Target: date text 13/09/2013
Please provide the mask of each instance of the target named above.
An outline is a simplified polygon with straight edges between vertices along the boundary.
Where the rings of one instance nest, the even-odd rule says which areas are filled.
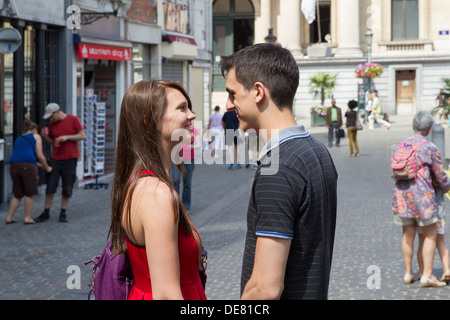
[[[223,310],[218,308],[213,307],[199,306],[191,306],[188,304],[187,306],[181,307],[180,314],[185,315],[205,315],[211,317],[214,312],[221,313],[229,315],[264,315],[262,314],[269,315],[269,305],[233,305],[225,304]]]

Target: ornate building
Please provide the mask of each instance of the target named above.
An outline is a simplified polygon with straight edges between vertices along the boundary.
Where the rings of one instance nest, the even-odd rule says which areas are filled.
[[[450,22],[446,17],[450,9],[450,2],[441,0],[319,0],[314,21],[309,25],[301,8],[308,5],[307,0],[215,0],[213,8],[214,26],[214,58],[215,62],[212,107],[219,105],[224,109],[226,101],[226,95],[220,73],[217,67],[220,55],[227,54],[251,43],[263,42],[271,29],[278,42],[292,51],[300,69],[300,84],[296,98],[294,111],[298,120],[307,124],[310,117],[310,107],[321,103],[315,101],[309,91],[309,79],[318,72],[327,72],[338,75],[334,95],[338,105],[345,106],[349,100],[358,98],[358,86],[363,84],[362,79],[355,78],[355,69],[358,64],[365,62],[369,59],[382,65],[384,72],[380,77],[372,80],[372,86],[378,90],[384,111],[393,114],[413,114],[420,110],[430,110],[442,84],[441,78],[448,76],[450,63]],[[325,104],[331,104],[328,98]],[[241,35],[243,29],[245,37]]]

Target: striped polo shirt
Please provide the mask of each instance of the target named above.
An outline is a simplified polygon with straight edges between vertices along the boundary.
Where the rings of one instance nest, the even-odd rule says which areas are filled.
[[[293,126],[282,130],[269,141],[260,152],[259,164],[253,183],[247,218],[247,230],[241,280],[241,294],[252,273],[255,254],[257,236],[272,237],[292,240],[286,268],[282,299],[327,299],[336,220],[337,198],[337,173],[332,159],[326,147],[310,135],[303,126]],[[275,168],[268,174],[264,174],[264,170],[270,167]]]

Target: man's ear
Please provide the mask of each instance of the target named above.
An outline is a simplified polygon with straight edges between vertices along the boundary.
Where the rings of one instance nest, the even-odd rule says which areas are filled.
[[[266,94],[266,89],[263,83],[259,82],[257,82],[254,84],[255,96],[255,102],[258,103],[259,103],[265,98]]]

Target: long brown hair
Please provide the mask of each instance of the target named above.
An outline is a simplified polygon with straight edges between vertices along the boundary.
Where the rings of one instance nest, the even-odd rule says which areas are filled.
[[[184,226],[187,234],[192,233],[201,249],[201,245],[196,233],[193,229],[189,216],[173,186],[170,170],[165,163],[160,144],[161,139],[159,129],[161,125],[161,120],[167,105],[166,93],[168,88],[176,89],[184,95],[188,102],[188,107],[192,110],[191,100],[182,86],[177,82],[157,80],[141,80],[130,87],[126,92],[122,100],[115,160],[115,171],[113,185],[111,205],[111,224],[108,236],[111,236],[113,252],[118,253],[126,251],[125,231],[122,225],[122,215],[126,214],[125,224],[126,230],[131,230],[131,203],[137,181],[143,170],[151,170],[160,181],[168,185],[172,193],[172,201],[175,214],[174,219]],[[133,234],[127,234],[133,239]],[[181,170],[185,169],[181,163]]]

